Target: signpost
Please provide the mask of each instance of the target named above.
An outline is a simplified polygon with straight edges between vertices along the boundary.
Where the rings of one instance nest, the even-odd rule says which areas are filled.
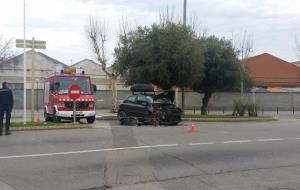
[[[76,121],[76,99],[78,99],[79,98],[81,94],[81,90],[80,86],[79,86],[75,84],[74,84],[70,86],[68,90],[68,92],[69,98],[73,100],[73,121],[74,125]]]
[[[35,49],[46,49],[46,41],[35,40],[34,36],[31,40],[16,39],[16,47],[19,48],[31,48],[32,50],[32,59],[31,78],[31,120],[33,123],[34,119],[34,111],[35,105],[34,96],[35,76]],[[26,97],[26,80],[24,80],[24,93]],[[26,109],[26,98],[24,98],[24,109]],[[26,67],[25,63],[24,65],[24,69]],[[26,73],[26,71],[24,74],[25,77]],[[25,61],[25,56],[24,59]],[[24,117],[26,117],[25,115]],[[26,110],[25,111],[26,113]]]

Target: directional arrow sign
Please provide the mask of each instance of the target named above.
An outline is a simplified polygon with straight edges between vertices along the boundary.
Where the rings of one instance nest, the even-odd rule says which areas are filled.
[[[25,40],[26,42],[26,48],[44,49],[46,49],[46,41],[34,40],[35,41],[31,40]],[[16,39],[16,47],[21,48],[25,47],[24,46],[24,40],[20,39]]]

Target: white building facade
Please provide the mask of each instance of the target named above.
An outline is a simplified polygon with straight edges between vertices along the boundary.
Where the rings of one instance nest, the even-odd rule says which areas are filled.
[[[102,69],[101,65],[92,60],[88,59],[85,59],[81,61],[72,65],[72,67],[79,68],[81,68],[86,72],[84,73],[92,77],[91,78],[92,83],[96,85],[97,86],[97,90],[111,90],[112,88],[110,79]],[[117,83],[117,90],[129,90],[129,87],[126,87],[123,81],[122,80],[118,80]]]
[[[35,69],[32,68],[32,51],[27,51],[26,54],[26,89],[31,89],[31,83],[32,81],[31,76],[32,70],[34,70],[35,76],[34,84],[36,89],[44,89],[44,78],[55,72],[56,68],[63,68],[67,66],[63,63],[48,56],[40,52],[35,52]],[[19,54],[21,55],[16,56],[5,62],[0,63],[0,82],[7,81],[11,89],[19,90],[23,89],[24,79],[24,74],[23,67],[24,69],[23,60],[23,54]]]

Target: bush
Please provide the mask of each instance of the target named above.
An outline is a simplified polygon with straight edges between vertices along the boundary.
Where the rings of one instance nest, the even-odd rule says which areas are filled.
[[[259,106],[256,104],[251,103],[247,103],[247,104],[246,108],[247,106],[248,115],[251,117],[257,117],[258,115]]]
[[[246,107],[247,109],[247,104],[244,103],[240,100],[235,100],[234,103],[234,109],[232,115],[235,116],[243,116],[245,115]]]

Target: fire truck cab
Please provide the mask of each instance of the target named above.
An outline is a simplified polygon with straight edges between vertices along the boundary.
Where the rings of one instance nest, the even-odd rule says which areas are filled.
[[[82,69],[71,68],[57,72],[56,72],[45,79],[44,90],[44,113],[45,121],[55,121],[57,122],[63,119],[72,120],[73,116],[73,100],[69,98],[68,94],[68,90],[71,85],[75,84],[81,86],[81,96],[76,101],[76,117],[78,122],[81,119],[86,119],[88,123],[94,123],[95,119],[95,98],[94,93],[96,90],[96,86],[91,84],[90,76],[86,75]]]

